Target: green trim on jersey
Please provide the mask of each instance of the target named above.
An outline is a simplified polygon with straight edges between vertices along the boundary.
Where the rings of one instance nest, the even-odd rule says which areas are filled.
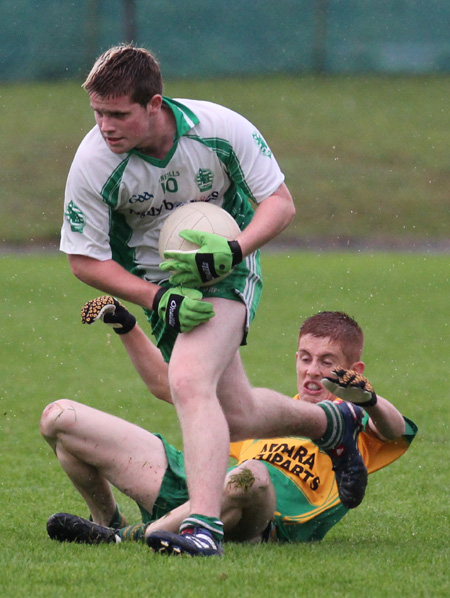
[[[178,146],[178,139],[183,136],[204,145],[214,152],[230,174],[230,185],[223,197],[223,208],[233,216],[242,231],[253,218],[253,209],[248,199],[255,201],[250,189],[245,180],[245,176],[238,158],[233,149],[232,145],[225,139],[212,137],[206,138],[187,134],[200,120],[189,108],[176,101],[164,96],[163,101],[172,109],[176,123],[176,133],[173,145],[163,160],[150,157],[135,149],[131,150],[127,157],[123,160],[109,177],[103,186],[101,193],[102,200],[110,207],[110,225],[109,230],[112,259],[116,261],[130,272],[142,277],[145,273],[136,268],[136,253],[128,244],[133,235],[133,229],[127,224],[125,216],[115,210],[119,202],[120,185],[131,156],[135,154],[145,161],[158,168],[164,168],[170,161],[175,153]]]
[[[101,196],[103,201],[110,207],[115,208],[118,204],[118,198],[120,187],[124,172],[127,166],[130,159],[131,155],[128,155],[118,166],[114,171],[109,177],[105,183],[101,191]]]
[[[163,95],[163,101],[172,109],[176,122],[176,126],[177,130],[176,135],[176,139],[184,135],[191,129],[200,122],[196,114],[183,104],[173,99]]]
[[[187,134],[185,137],[199,142],[212,149],[219,159],[226,167],[233,181],[239,183],[239,184],[249,198],[256,201],[252,194],[250,189],[246,183],[244,173],[241,167],[240,162],[236,155],[232,146],[227,140],[219,138],[203,138],[197,135],[191,135]]]
[[[161,168],[165,168],[170,161],[173,157],[177,148],[178,142],[179,141],[175,141],[170,149],[164,158],[160,159],[152,157],[143,153],[137,149],[131,149],[129,153],[138,155],[141,159],[147,162],[156,167]]]
[[[110,245],[112,253],[112,259],[123,267],[129,272],[138,276],[143,277],[145,272],[137,267],[134,247],[130,247],[128,243],[132,236],[133,232],[131,228],[127,223],[124,215],[115,211],[110,208]]]
[[[118,204],[118,197],[120,186],[124,172],[129,162],[130,156],[126,157],[113,172],[104,185],[101,191],[101,196],[103,200],[109,207],[109,227],[110,245],[112,253],[112,259],[118,263],[131,273],[138,275],[143,275],[136,269],[135,252],[128,244],[133,234],[132,228],[128,225],[124,214],[118,212],[114,209]]]
[[[174,116],[176,124],[176,132],[174,136],[174,142],[171,148],[165,157],[161,160],[147,155],[141,152],[137,149],[132,149],[130,153],[138,155],[142,159],[156,167],[162,168],[166,167],[174,155],[177,148],[178,139],[186,134],[191,129],[200,122],[197,116],[188,108],[182,104],[165,96],[163,98],[163,102],[170,107]]]

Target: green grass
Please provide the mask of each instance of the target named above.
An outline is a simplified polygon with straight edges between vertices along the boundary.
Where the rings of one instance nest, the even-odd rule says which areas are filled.
[[[165,87],[168,95],[212,100],[230,106],[245,115],[259,127],[270,144],[285,173],[298,209],[296,221],[285,234],[308,240],[326,237],[331,245],[341,247],[347,242],[382,242],[429,244],[449,239],[448,189],[450,181],[448,158],[450,151],[450,116],[447,106],[450,89],[450,77],[355,77],[269,76],[240,79],[216,79],[208,81],[169,81]],[[93,126],[93,118],[86,95],[78,83],[0,85],[2,112],[0,151],[3,158],[0,191],[0,241],[40,243],[44,239],[52,238],[56,242],[60,227],[65,180],[75,151],[83,136]]]
[[[277,595],[300,597],[443,597],[449,595],[448,558],[450,543],[448,539],[450,468],[447,456],[450,414],[446,376],[449,369],[448,332],[448,299],[450,292],[448,256],[422,253],[266,253],[263,260],[266,286],[260,310],[251,331],[248,346],[241,351],[252,383],[272,386],[292,395],[295,390],[294,357],[298,325],[303,318],[322,309],[343,309],[354,315],[366,331],[367,373],[379,393],[389,398],[419,426],[419,434],[408,453],[390,467],[371,476],[365,502],[330,532],[322,543],[312,545],[260,546],[228,545],[225,558],[198,560],[160,558],[138,544],[93,547],[55,544],[46,538],[45,523],[50,513],[63,510],[86,516],[86,508],[60,469],[54,456],[38,432],[40,413],[48,401],[68,396],[111,412],[166,435],[169,440],[181,447],[178,423],[172,408],[151,398],[129,364],[118,339],[100,324],[90,327],[81,326],[78,314],[83,303],[98,294],[74,279],[62,255],[0,255],[0,277],[2,281],[0,367],[0,425],[1,501],[0,538],[1,594],[12,598],[30,596],[53,598],[79,596],[234,596],[268,598]],[[138,514],[135,505],[119,496],[121,508],[130,519]]]

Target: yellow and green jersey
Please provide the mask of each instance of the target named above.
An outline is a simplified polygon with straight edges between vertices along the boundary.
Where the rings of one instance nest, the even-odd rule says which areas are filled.
[[[301,541],[320,540],[348,511],[340,502],[335,476],[330,458],[312,440],[301,437],[284,437],[269,439],[255,439],[232,444],[231,456],[237,459],[239,464],[252,459],[264,462],[267,466],[276,492],[277,500],[275,516],[276,539],[283,541]],[[405,435],[394,441],[382,441],[367,427],[368,415],[364,421],[365,430],[359,434],[358,444],[369,474],[374,472],[388,465],[400,457],[408,448],[417,433],[417,428],[413,422],[405,418]]]

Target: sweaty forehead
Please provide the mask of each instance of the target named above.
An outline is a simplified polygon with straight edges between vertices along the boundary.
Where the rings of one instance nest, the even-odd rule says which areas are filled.
[[[100,106],[105,109],[108,109],[112,111],[125,111],[130,109],[134,104],[128,95],[114,96],[110,96],[104,97],[94,93],[89,94],[91,107]]]
[[[316,356],[330,355],[340,359],[344,359],[344,353],[340,343],[331,339],[330,337],[317,337],[310,334],[306,334],[301,336],[299,340],[299,352],[304,351]]]

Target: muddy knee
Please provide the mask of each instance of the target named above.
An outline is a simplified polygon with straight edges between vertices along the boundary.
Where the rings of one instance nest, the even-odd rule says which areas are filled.
[[[271,485],[270,477],[266,467],[259,461],[251,460],[232,470],[228,475],[226,481],[226,491],[229,496],[250,498],[256,495],[262,495],[267,492]]]
[[[58,432],[65,431],[72,426],[76,421],[76,402],[65,399],[62,399],[48,404],[43,411],[40,422],[40,433],[48,440],[57,436]]]

